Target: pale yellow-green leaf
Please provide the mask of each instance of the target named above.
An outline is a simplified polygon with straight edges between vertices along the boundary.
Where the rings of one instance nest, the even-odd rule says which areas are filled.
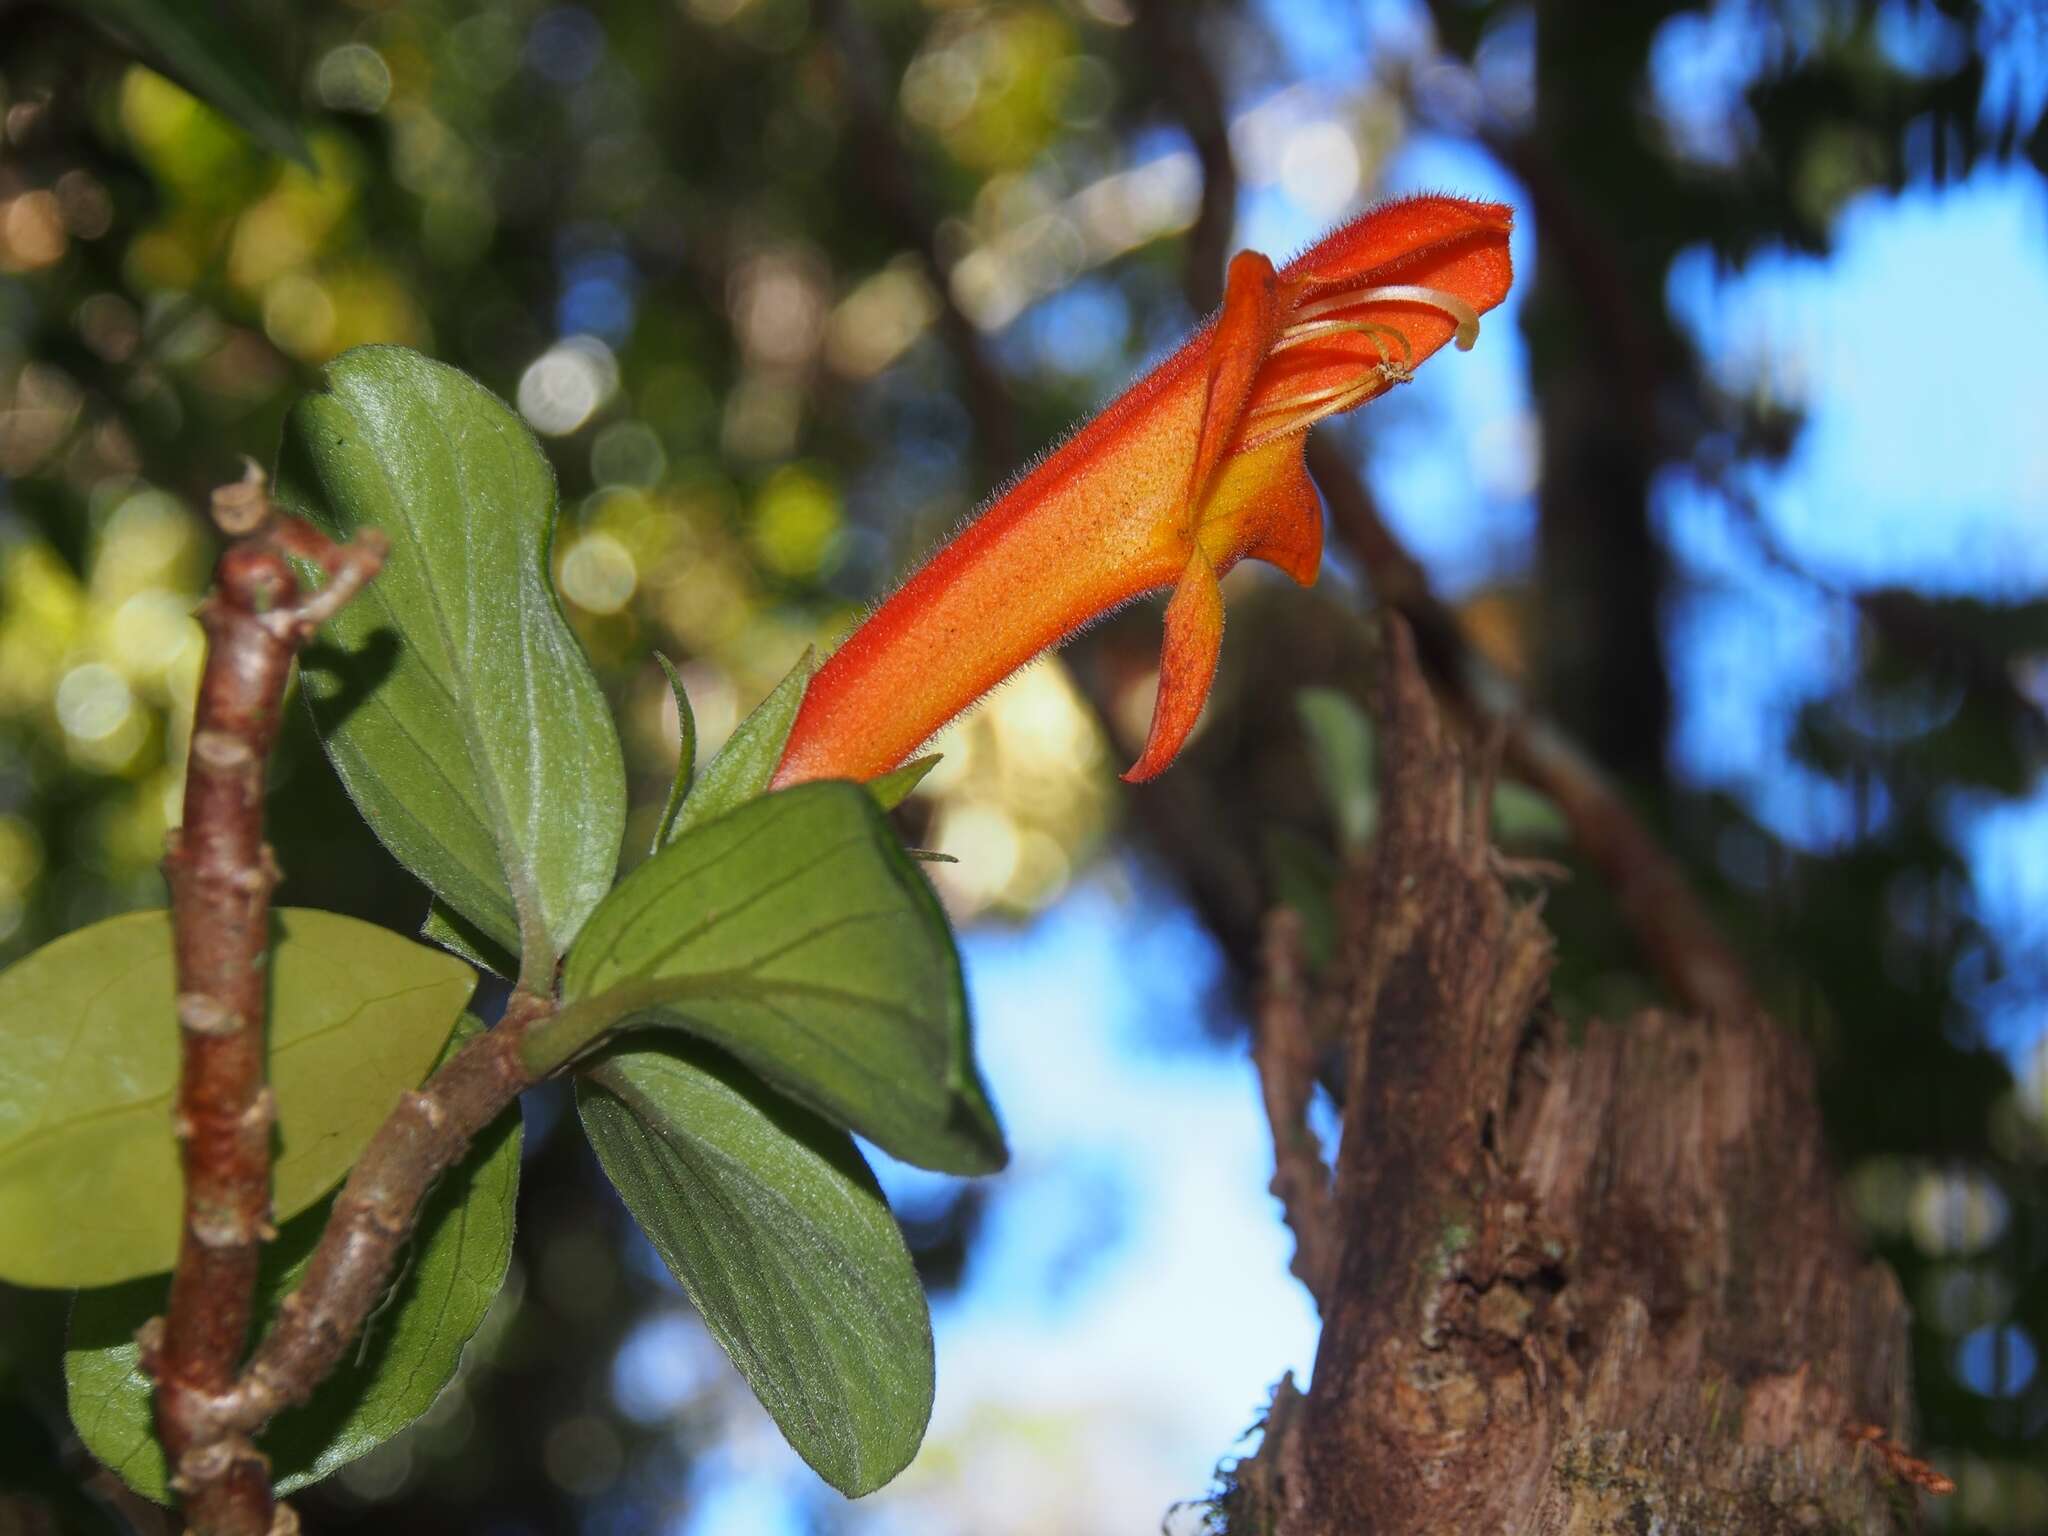
[[[113,918],[57,939],[0,974],[0,1266],[0,1281],[55,1288],[102,1285],[167,1270],[175,1259],[182,1188],[171,1125],[178,1047],[169,913],[150,911]],[[277,1220],[309,1207],[339,1181],[401,1092],[417,1084],[445,1042],[475,987],[475,972],[455,958],[356,919],[308,909],[280,909],[272,960],[270,1078],[278,1100],[279,1128],[273,1187]]]

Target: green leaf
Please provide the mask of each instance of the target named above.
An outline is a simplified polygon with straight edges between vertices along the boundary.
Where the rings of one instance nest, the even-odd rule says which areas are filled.
[[[596,912],[564,969],[563,995],[573,1005],[529,1034],[528,1066],[543,1067],[570,1056],[610,1025],[633,1019],[683,1029],[728,1049],[767,1081],[909,1162],[959,1174],[992,1171],[1005,1161],[1001,1133],[974,1066],[957,954],[939,904],[867,793],[852,784],[828,781],[774,793],[689,833],[631,873]]]
[[[1295,703],[1311,748],[1312,759],[1327,802],[1335,818],[1342,844],[1353,850],[1369,841],[1377,818],[1373,774],[1373,731],[1369,719],[1347,695],[1332,689],[1311,687],[1298,690]]]
[[[371,1318],[365,1337],[307,1403],[280,1416],[262,1438],[282,1495],[317,1480],[394,1436],[427,1411],[458,1370],[465,1346],[480,1327],[505,1278],[512,1248],[522,1129],[515,1109],[491,1127],[429,1195],[394,1289]],[[73,1312],[64,1362],[70,1414],[87,1448],[136,1492],[166,1504],[166,1463],[151,1428],[149,1383],[139,1369],[134,1331],[165,1305],[164,1281],[152,1279],[82,1293]],[[264,1255],[257,1291],[257,1315],[267,1321],[300,1279],[329,1215],[329,1200],[288,1221]],[[482,1027],[470,1017],[449,1045],[449,1054]]]
[[[478,967],[508,979],[514,978],[518,970],[518,961],[488,936],[465,920],[437,898],[431,898],[427,915],[421,924],[420,937],[452,952]]]
[[[77,0],[78,6],[139,59],[176,82],[242,127],[261,146],[312,171],[316,169],[303,137],[265,65],[251,54],[217,0]]]
[[[467,376],[399,347],[353,349],[325,367],[324,389],[302,399],[287,420],[277,483],[277,499],[342,537],[368,525],[384,529],[393,546],[378,579],[329,623],[332,644],[308,653],[303,679],[316,724],[344,785],[383,843],[454,912],[520,960],[525,979],[541,985],[614,878],[627,803],[620,749],[604,697],[557,604],[548,570],[556,498],[552,472],[528,430],[501,402]]]
[[[943,754],[934,753],[911,760],[895,770],[867,782],[865,788],[883,810],[892,810],[904,802],[919,784],[938,764]]]
[[[787,675],[737,728],[697,780],[668,829],[667,842],[672,842],[690,829],[717,818],[766,793],[782,754],[816,663],[814,651],[808,647]]]
[[[1521,844],[1569,842],[1569,828],[1560,809],[1551,799],[1517,782],[1503,781],[1496,785],[1492,803],[1492,818],[1495,835],[1501,841]]]
[[[1339,928],[1334,891],[1340,873],[1337,861],[1324,846],[1284,827],[1269,828],[1261,841],[1273,902],[1292,908],[1300,918],[1304,955],[1312,971],[1319,972],[1328,966],[1337,952]]]
[[[678,1041],[672,1047],[618,1052],[586,1073],[577,1090],[582,1121],[607,1175],[715,1336],[799,1454],[833,1487],[853,1498],[884,1485],[909,1462],[922,1440],[934,1397],[933,1347],[926,1304],[908,1252],[876,1182],[849,1136],[765,1089],[734,1063],[703,1047]]]
[[[169,913],[153,910],[109,919],[42,946],[0,976],[0,1279],[23,1285],[66,1287],[103,1285],[167,1270],[175,1260],[183,1192],[170,1116],[179,1058]],[[400,1093],[420,1081],[468,1000],[477,978],[462,962],[354,918],[305,909],[278,909],[272,964],[269,1076],[279,1109],[279,1149],[273,1172],[273,1203],[278,1219],[303,1211],[338,1182]]]
[[[669,683],[678,710],[680,738],[678,766],[650,852],[656,852],[672,839],[678,815],[691,789],[694,777],[697,742],[696,722],[683,682],[677,670],[665,655],[657,651],[655,656]]]

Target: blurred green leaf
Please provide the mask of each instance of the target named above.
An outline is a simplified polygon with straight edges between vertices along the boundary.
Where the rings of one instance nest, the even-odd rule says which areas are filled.
[[[367,1325],[367,1342],[352,1350],[308,1402],[281,1415],[262,1439],[282,1494],[314,1482],[394,1436],[428,1410],[459,1369],[464,1348],[483,1322],[503,1283],[510,1262],[520,1164],[521,1124],[515,1109],[490,1128],[431,1193],[394,1289]],[[73,1312],[64,1363],[70,1416],[89,1450],[135,1491],[162,1504],[169,1502],[165,1460],[151,1427],[149,1383],[139,1369],[135,1330],[164,1307],[165,1283],[151,1279],[82,1293]],[[264,1254],[257,1295],[257,1315],[267,1320],[300,1280],[328,1217],[330,1200],[289,1221]],[[483,1028],[474,1018],[464,1018],[442,1059]]]
[[[1555,802],[1527,786],[1511,781],[1502,781],[1495,786],[1491,809],[1494,834],[1501,842],[1526,845],[1533,843],[1567,843],[1570,837],[1568,825]]]
[[[765,793],[779,763],[815,665],[815,652],[808,647],[790,671],[737,728],[697,780],[671,822],[666,838],[670,843],[690,829],[715,819]]]
[[[146,64],[176,82],[241,126],[263,147],[312,171],[316,169],[301,131],[264,66],[244,46],[218,0],[77,0],[78,7]]]
[[[1317,777],[1336,822],[1342,845],[1349,850],[1361,847],[1370,839],[1377,818],[1373,774],[1373,729],[1366,715],[1347,695],[1332,689],[1311,687],[1298,690],[1295,704],[1310,746]]]
[[[974,1064],[958,960],[943,912],[873,801],[860,787],[829,781],[768,795],[690,832],[631,873],[596,912],[564,968],[563,996],[596,1022],[642,1021],[683,1029],[728,1049],[769,1082],[910,1163],[957,1173],[991,1172],[1005,1161],[1001,1133]]]
[[[1340,874],[1338,863],[1324,846],[1289,829],[1278,827],[1268,829],[1261,843],[1273,900],[1294,910],[1301,917],[1303,951],[1311,970],[1321,971],[1335,958],[1339,934],[1334,887]]]
[[[798,1453],[833,1487],[853,1498],[881,1487],[908,1463],[921,1442],[934,1399],[933,1347],[926,1304],[915,1270],[885,1199],[850,1136],[767,1090],[731,1061],[699,1045],[617,1051],[585,1073],[577,1092],[582,1122],[610,1179],[709,1327]]]
[[[171,922],[166,911],[149,911],[110,919],[55,940],[0,975],[0,1152],[0,1279],[33,1286],[99,1286],[169,1270],[177,1248],[183,1187],[169,1117],[179,1064]],[[470,997],[476,978],[467,965],[378,927],[330,912],[280,908],[272,957],[269,1077],[279,1105],[280,1147],[273,1171],[274,1214],[283,1219],[305,1209],[338,1182],[400,1093],[420,1081]]]
[[[651,851],[657,851],[672,838],[678,816],[693,784],[697,743],[697,730],[693,711],[678,671],[665,655],[657,651],[654,656],[664,672],[677,707],[680,738],[677,769],[657,830]]]
[[[543,981],[614,879],[627,799],[619,743],[603,695],[559,608],[548,570],[556,501],[553,475],[530,433],[512,412],[469,377],[400,347],[351,350],[325,368],[325,388],[302,399],[287,419],[277,497],[341,537],[374,525],[391,537],[391,554],[375,582],[329,623],[330,644],[308,653],[303,677],[316,724],[343,784],[382,842],[455,913],[519,958],[526,976]]]

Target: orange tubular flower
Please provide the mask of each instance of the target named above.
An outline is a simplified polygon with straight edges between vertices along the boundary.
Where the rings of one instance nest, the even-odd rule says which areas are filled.
[[[1508,207],[1443,197],[1417,197],[1383,205],[1339,229],[1277,273],[1266,256],[1244,251],[1231,261],[1221,312],[1182,348],[1008,489],[874,612],[811,679],[775,779],[777,787],[820,778],[869,779],[897,767],[931,735],[1033,657],[1129,599],[1171,585],[1155,714],[1144,750],[1125,780],[1148,780],[1170,764],[1194,726],[1215,674],[1224,620],[1218,579],[1243,557],[1268,560],[1304,586],[1314,582],[1322,546],[1321,506],[1302,459],[1307,428],[1384,393],[1449,340],[1470,347],[1481,314],[1503,300],[1511,281]]]

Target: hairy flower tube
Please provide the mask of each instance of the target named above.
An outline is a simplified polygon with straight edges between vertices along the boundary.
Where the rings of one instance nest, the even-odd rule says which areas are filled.
[[[1314,582],[1322,546],[1322,510],[1302,457],[1308,428],[1387,392],[1448,341],[1470,348],[1482,313],[1501,302],[1510,286],[1510,208],[1430,195],[1384,204],[1338,229],[1282,269],[1249,250],[1232,259],[1220,313],[1172,356],[1001,493],[860,625],[811,680],[774,779],[777,787],[819,778],[869,779],[897,767],[936,731],[1035,656],[1126,601],[1170,585],[1158,690],[1149,736],[1126,781],[1149,780],[1172,761],[1194,727],[1216,671],[1224,622],[1219,580],[1241,558],[1265,559],[1304,585]]]

